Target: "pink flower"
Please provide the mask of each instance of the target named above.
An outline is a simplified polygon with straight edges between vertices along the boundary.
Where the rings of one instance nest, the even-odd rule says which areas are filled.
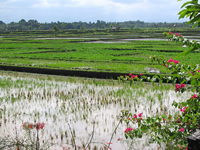
[[[187,106],[181,109],[180,110],[180,111],[185,112],[185,111],[187,108]]]
[[[173,59],[171,57],[168,61],[168,63],[173,62]]]
[[[192,99],[197,98],[198,97],[195,93],[191,98]]]
[[[137,118],[137,115],[135,113],[134,118]]]
[[[177,121],[177,123],[181,123],[180,118],[178,118]]]
[[[185,84],[181,84],[180,87],[180,88],[184,88],[185,86]]]
[[[134,128],[127,128],[124,132],[126,133],[134,130],[132,129]]]
[[[176,87],[176,91],[179,91],[180,87],[182,89],[187,85],[183,84],[179,85],[180,84],[176,84],[175,87]]]
[[[176,37],[177,36],[180,34],[176,33]]]
[[[200,72],[200,70],[197,71]]]
[[[133,74],[129,73],[129,77],[130,76]]]
[[[184,128],[182,128],[178,131],[183,132],[184,130]]]
[[[169,32],[169,34],[173,34],[175,33]]]
[[[108,144],[112,144],[112,142],[105,142]]]
[[[143,73],[139,74],[142,76],[143,76]]]
[[[139,117],[143,116],[142,115],[142,113],[138,114]]]
[[[167,68],[168,66],[169,65],[164,66]]]
[[[180,86],[181,85],[177,84],[174,86],[176,87],[176,91],[178,91],[180,87]]]
[[[175,60],[174,61],[175,64],[179,64],[179,61]]]
[[[179,33],[179,37],[182,37],[181,33],[180,35]]]
[[[117,141],[120,141],[120,138],[118,138]]]
[[[137,76],[133,75],[132,75],[131,79],[132,77],[133,79]]]
[[[133,79],[139,76],[137,75],[132,75],[131,79],[132,77]]]

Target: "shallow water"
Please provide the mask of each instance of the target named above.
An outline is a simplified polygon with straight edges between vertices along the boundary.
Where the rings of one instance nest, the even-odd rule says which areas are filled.
[[[119,121],[120,115],[121,115],[120,111],[124,109],[131,110],[133,114],[143,113],[143,118],[161,113],[172,114],[180,111],[170,106],[174,100],[178,101],[182,101],[190,97],[189,93],[180,94],[176,93],[172,90],[165,90],[161,88],[156,89],[145,87],[137,88],[120,85],[110,86],[112,85],[105,85],[89,84],[86,82],[70,82],[45,80],[41,80],[32,78],[28,78],[0,75],[0,82],[9,82],[8,86],[4,87],[0,86],[0,97],[3,102],[0,106],[4,108],[4,111],[0,120],[1,125],[0,130],[1,135],[13,135],[13,129],[17,128],[20,133],[23,133],[21,126],[23,122],[28,122],[33,123],[42,122],[46,123],[41,140],[45,140],[49,139],[51,143],[57,143],[50,149],[63,149],[63,147],[70,147],[72,137],[70,132],[70,128],[75,132],[77,145],[81,146],[88,141],[89,136],[93,131],[93,127],[95,124],[93,142],[98,142],[91,145],[101,147],[108,142],[109,142],[112,134]],[[126,128],[125,124],[120,124],[120,125],[112,141],[111,148],[115,150],[127,149],[130,145],[130,141],[124,138],[124,131]],[[143,149],[150,149],[144,145],[145,139],[142,139],[140,143],[138,140],[134,147],[143,147]]]

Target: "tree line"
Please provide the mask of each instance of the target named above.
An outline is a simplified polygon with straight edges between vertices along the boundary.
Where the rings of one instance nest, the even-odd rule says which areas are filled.
[[[127,28],[131,29],[136,28],[190,28],[192,27],[191,23],[190,25],[186,25],[186,22],[178,23],[157,22],[146,22],[138,20],[136,21],[113,22],[107,22],[100,20],[95,21],[97,22],[81,22],[83,21],[75,22],[70,22],[72,23],[65,22],[61,22],[41,23],[36,20],[30,20],[26,21],[25,19],[22,19],[18,22],[13,22],[7,23],[7,24],[2,21],[0,21],[0,31],[15,31],[42,30],[50,30],[55,29],[55,25],[57,29],[110,29],[114,27]]]

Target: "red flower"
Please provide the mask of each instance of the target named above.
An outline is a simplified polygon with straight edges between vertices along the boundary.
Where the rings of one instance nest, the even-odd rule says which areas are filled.
[[[198,97],[195,93],[191,98],[192,99],[194,99]]]
[[[180,86],[181,85],[177,84],[174,86],[176,87],[176,91],[178,91],[180,87]]]
[[[133,76],[130,77],[134,79],[135,77],[135,76],[134,74]]]
[[[191,72],[194,77],[194,74],[192,70]]]
[[[143,116],[142,115],[142,113],[138,114],[139,117]]]
[[[143,73],[139,74],[142,76],[143,76]]]
[[[184,128],[182,128],[178,131],[183,132],[184,130]]]
[[[37,130],[43,129],[45,125],[45,123],[38,123],[34,124],[27,122],[26,122],[22,124],[23,129],[31,129],[35,128]]]
[[[133,74],[129,73],[129,77],[130,76]]]
[[[181,123],[180,118],[178,118],[177,123]]]
[[[37,123],[34,125],[37,130],[42,129],[44,128],[45,124],[46,123]]]
[[[174,61],[175,64],[179,64],[179,61],[175,60]]]
[[[180,87],[183,88],[185,87],[185,84],[181,84]]]
[[[127,128],[124,132],[126,133],[134,130],[132,129],[134,128]]]
[[[173,62],[173,59],[171,57],[168,61],[168,63]]]
[[[108,143],[110,142],[105,142],[108,144],[112,144],[112,142]]]
[[[137,118],[137,115],[135,113],[134,118]]]
[[[187,106],[181,109],[180,110],[180,111],[185,112],[185,111],[187,108]]]

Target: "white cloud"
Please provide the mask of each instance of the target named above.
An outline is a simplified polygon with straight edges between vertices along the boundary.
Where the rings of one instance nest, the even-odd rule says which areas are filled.
[[[51,0],[40,0],[34,4],[33,5],[32,7],[41,8],[57,7],[61,6],[60,5],[59,1],[55,0],[57,1],[53,0],[55,1]]]
[[[121,21],[136,20],[157,22],[170,21],[174,21],[178,19],[178,15],[177,14],[183,2],[184,2],[189,0],[182,0],[182,2],[177,2],[177,0],[0,0],[0,17],[2,21],[6,20],[8,23],[8,18],[13,19],[9,21],[24,19],[22,18],[28,19],[32,19],[32,18],[48,22],[55,21],[94,21],[98,20],[111,21]]]

